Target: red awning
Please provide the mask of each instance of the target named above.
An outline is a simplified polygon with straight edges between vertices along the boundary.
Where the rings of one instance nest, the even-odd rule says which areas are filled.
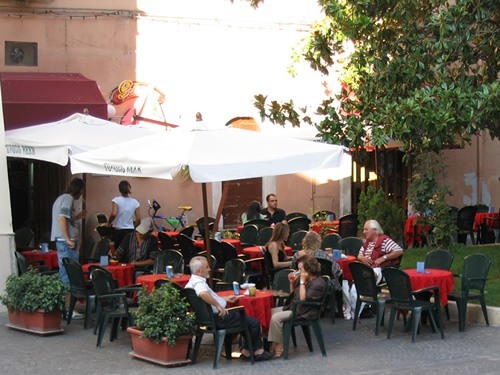
[[[101,93],[95,81],[87,79],[83,75],[76,73],[0,73],[0,79],[2,95],[5,126],[6,130],[24,127],[31,125],[57,121],[76,113],[85,113],[87,109],[89,114],[96,117],[107,119],[107,104]]]

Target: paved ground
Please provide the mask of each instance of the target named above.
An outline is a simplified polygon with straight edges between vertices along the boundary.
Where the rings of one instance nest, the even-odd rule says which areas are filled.
[[[386,339],[386,329],[382,328],[380,336],[374,336],[374,319],[363,319],[357,331],[352,332],[352,321],[339,320],[333,325],[325,318],[322,325],[328,354],[326,358],[322,357],[315,342],[315,351],[309,354],[301,332],[298,333],[299,348],[291,351],[289,360],[275,360],[253,364],[239,360],[227,361],[222,357],[217,374],[281,374],[286,373],[305,374],[500,374],[500,327],[477,325],[468,325],[465,333],[459,333],[457,322],[445,322],[445,340],[440,339],[438,334],[433,334],[429,326],[423,326],[415,344],[411,343],[410,333],[402,332],[402,321],[397,321],[391,340]],[[209,340],[202,347],[198,364],[190,366],[166,369],[129,357],[130,341],[127,333],[120,332],[118,340],[110,342],[107,336],[100,350],[95,347],[96,339],[91,330],[83,330],[83,321],[73,321],[69,327],[64,323],[65,334],[48,337],[41,337],[12,330],[6,327],[7,313],[0,313],[0,374],[6,375],[13,374],[119,374],[192,374],[212,373],[213,348]]]

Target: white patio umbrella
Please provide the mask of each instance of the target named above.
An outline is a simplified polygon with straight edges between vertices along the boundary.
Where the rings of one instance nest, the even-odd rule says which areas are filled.
[[[339,179],[349,175],[351,166],[350,157],[341,146],[303,140],[281,136],[271,136],[246,130],[230,128],[224,128],[215,130],[201,130],[188,132],[177,129],[82,153],[71,156],[71,169],[73,173],[87,173],[171,179],[183,168],[189,168],[189,174],[193,181],[202,183],[203,205],[205,229],[205,242],[208,255],[210,251],[206,183],[295,173],[326,168],[339,171]]]
[[[5,138],[6,156],[41,160],[55,163],[65,166],[69,160],[69,155],[133,139],[154,133],[155,131],[149,128],[141,128],[137,126],[126,126],[87,115],[77,113],[59,121],[11,130],[5,132]]]
[[[90,173],[114,175],[171,179],[183,168],[188,168],[192,181],[203,183],[288,174],[324,168],[345,168],[345,160],[350,159],[350,155],[346,154],[343,147],[328,144],[278,136],[272,136],[240,129],[224,128],[213,130],[185,132],[179,129],[163,132],[71,156],[71,169],[73,173]],[[342,169],[341,174],[343,178],[347,173]]]

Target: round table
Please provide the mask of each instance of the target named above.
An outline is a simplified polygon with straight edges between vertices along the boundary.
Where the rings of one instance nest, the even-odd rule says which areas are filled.
[[[167,279],[178,284],[184,288],[190,279],[190,275],[184,274],[176,274],[176,277],[167,278],[165,274],[149,274],[145,275],[137,276],[136,282],[144,285],[151,292],[154,288],[154,283],[158,280],[163,280]]]
[[[22,254],[28,261],[38,261],[43,260],[48,270],[56,269],[59,267],[58,262],[57,251],[51,250],[47,253],[43,253],[39,250],[31,250],[29,251],[23,251]]]
[[[244,294],[245,290],[241,290],[239,295],[244,295],[234,304],[231,306],[244,306],[246,315],[256,318],[261,324],[263,333],[267,334],[269,330],[269,325],[271,317],[271,310],[274,306],[273,292],[268,291],[257,290],[255,297],[251,297]],[[216,293],[222,297],[234,295],[233,291],[223,291]]]
[[[354,256],[347,256],[346,258],[335,260],[334,261],[338,263],[341,268],[343,272],[341,277],[345,280],[351,280],[353,279],[349,266],[349,264],[357,260],[358,259]]]
[[[129,285],[134,284],[134,272],[135,268],[134,265],[127,263],[118,263],[114,264],[113,263],[102,267],[110,271],[113,276],[113,278],[117,280],[117,284],[119,288]],[[91,265],[96,265],[100,266],[100,263],[90,263],[82,265],[82,269],[87,280],[90,276],[89,273],[89,269]]]
[[[441,305],[446,305],[448,302],[448,294],[453,291],[455,282],[452,272],[446,270],[430,269],[426,269],[423,273],[419,272],[415,269],[407,269],[403,271],[410,276],[411,286],[412,284],[412,290],[417,290],[431,286],[438,285],[440,292],[440,299]]]

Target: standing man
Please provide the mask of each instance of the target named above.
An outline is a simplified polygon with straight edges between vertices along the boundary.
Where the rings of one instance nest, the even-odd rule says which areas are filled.
[[[78,241],[80,237],[78,227],[76,222],[86,216],[86,210],[82,210],[80,213],[76,214],[73,206],[74,200],[78,200],[82,196],[85,186],[84,181],[80,178],[76,178],[71,181],[69,186],[65,192],[57,198],[52,207],[52,216],[51,241],[55,241],[57,250],[60,279],[69,289],[69,279],[62,261],[64,257],[79,261]],[[83,318],[84,315],[73,312],[73,319]]]
[[[275,224],[281,222],[286,222],[286,215],[285,211],[277,207],[278,203],[277,196],[274,194],[268,194],[266,198],[267,208],[262,211],[262,213],[265,217],[271,224]]]
[[[226,309],[227,302],[233,303],[240,297],[233,295],[224,298],[219,296],[211,289],[206,281],[210,274],[210,269],[207,259],[201,256],[196,256],[191,259],[190,263],[191,277],[185,288],[192,288],[200,298],[205,302],[211,305],[215,316],[215,323],[218,328],[226,328],[239,326],[242,317],[239,313],[234,311],[230,312]],[[246,316],[246,323],[250,332],[255,361],[260,361],[272,359],[273,355],[263,349],[263,347],[260,324],[258,320],[252,317]],[[241,349],[241,356],[248,359],[250,356],[248,349],[249,345],[245,342],[245,347]]]

